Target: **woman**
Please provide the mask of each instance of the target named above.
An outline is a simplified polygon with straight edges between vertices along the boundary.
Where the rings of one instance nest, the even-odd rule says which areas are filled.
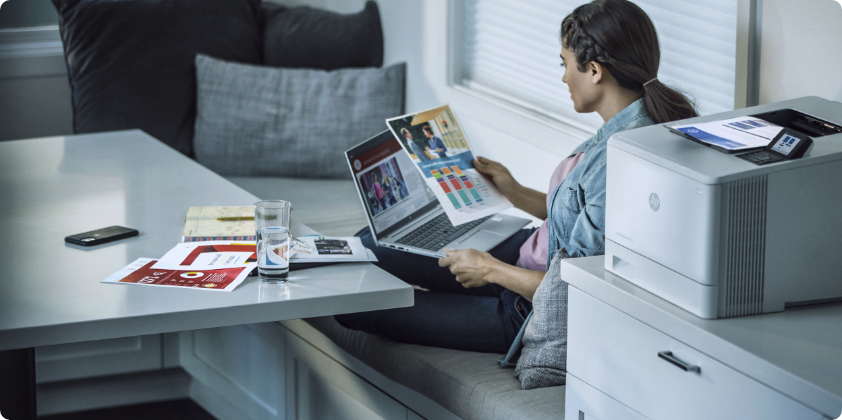
[[[375,196],[374,189],[373,185],[371,189],[368,192],[369,203],[371,207],[373,215],[375,216],[380,213],[379,203]]]
[[[530,300],[544,276],[550,258],[558,251],[573,257],[604,254],[606,149],[608,137],[620,131],[697,116],[693,106],[683,95],[656,80],[660,53],[655,29],[645,12],[628,0],[597,0],[577,8],[563,20],[560,33],[562,65],[565,69],[562,81],[567,84],[576,112],[597,112],[605,122],[600,130],[563,160],[552,176],[549,194],[522,187],[502,164],[480,157],[474,161],[475,168],[489,177],[506,197],[516,206],[546,221],[536,232],[524,230],[487,253],[471,249],[446,252],[448,257],[440,259],[438,269],[428,258],[375,247],[380,267],[405,281],[430,291],[416,290],[414,307],[338,316],[337,320],[347,327],[383,335],[398,341],[467,350],[506,353],[531,307]],[[366,228],[358,234],[369,248],[375,246]]]
[[[380,205],[381,211],[388,208],[383,191],[383,188],[379,179],[376,173],[372,173],[372,181],[376,197]]]
[[[387,202],[392,206],[397,204],[397,200],[395,196],[394,191],[393,183],[391,179],[388,175],[384,175],[383,180],[383,189],[384,187]]]

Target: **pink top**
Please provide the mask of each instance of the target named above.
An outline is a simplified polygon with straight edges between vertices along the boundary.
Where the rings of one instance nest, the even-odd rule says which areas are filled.
[[[538,230],[535,231],[520,248],[520,256],[516,266],[532,270],[541,271],[547,271],[547,265],[546,265],[548,250],[548,221],[545,220]],[[561,162],[552,175],[548,192],[547,201],[552,193],[583,157],[584,152],[566,158]]]
[[[380,186],[378,182],[376,182],[375,181],[374,186],[376,193],[376,195],[378,199],[382,199],[383,197],[382,191]]]

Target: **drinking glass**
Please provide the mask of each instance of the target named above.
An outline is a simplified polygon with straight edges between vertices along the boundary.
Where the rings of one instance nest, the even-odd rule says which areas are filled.
[[[288,279],[290,251],[290,217],[291,203],[281,200],[266,200],[255,203],[255,222],[257,249],[258,275],[260,282],[265,283],[278,284],[285,283]]]

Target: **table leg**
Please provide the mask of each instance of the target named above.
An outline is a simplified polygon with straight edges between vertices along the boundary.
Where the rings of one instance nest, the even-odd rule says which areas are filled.
[[[35,361],[34,348],[19,349],[0,351],[0,413],[4,419],[21,420],[36,420],[36,414]]]

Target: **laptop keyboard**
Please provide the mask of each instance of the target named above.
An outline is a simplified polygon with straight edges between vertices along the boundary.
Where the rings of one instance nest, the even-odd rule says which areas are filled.
[[[489,216],[455,227],[451,223],[446,214],[443,213],[395,242],[397,243],[427,250],[436,251],[448,244],[491,217]]]

